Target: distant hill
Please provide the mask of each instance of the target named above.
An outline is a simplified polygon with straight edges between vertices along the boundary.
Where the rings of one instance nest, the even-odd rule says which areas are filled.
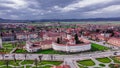
[[[95,18],[81,19],[47,19],[33,20],[16,20],[4,19],[0,18],[0,23],[17,23],[15,22],[19,23],[17,22],[21,23],[34,22],[73,22],[86,21],[120,21],[120,17],[116,17],[114,18]]]

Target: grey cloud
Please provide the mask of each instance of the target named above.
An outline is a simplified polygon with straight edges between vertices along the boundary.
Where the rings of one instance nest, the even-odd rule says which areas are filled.
[[[119,15],[120,12],[118,11],[115,12],[117,13],[112,12],[111,14],[111,12],[99,14],[93,15],[86,15],[86,12],[93,11],[97,11],[95,10],[101,9],[114,5],[120,5],[120,1],[118,0],[114,0],[110,2],[105,3],[101,3],[93,4],[88,6],[82,7],[72,11],[66,12],[61,12],[60,10],[56,10],[52,8],[55,6],[58,6],[62,8],[63,8],[69,5],[77,2],[78,1],[84,1],[82,0],[22,0],[25,1],[27,4],[28,5],[23,8],[19,8],[17,9],[5,6],[0,6],[0,11],[1,9],[0,14],[1,12],[0,16],[1,18],[15,19],[56,19],[54,18],[61,19],[68,19],[72,18],[70,19],[76,18],[74,19],[78,18],[76,19],[83,18],[87,18],[92,16],[93,17],[105,17],[109,16],[107,17],[114,16],[112,17],[116,16],[120,16]],[[1,4],[11,4],[13,3],[9,1],[11,0],[1,0],[0,3]],[[16,18],[14,17],[12,18],[12,16],[19,16]]]

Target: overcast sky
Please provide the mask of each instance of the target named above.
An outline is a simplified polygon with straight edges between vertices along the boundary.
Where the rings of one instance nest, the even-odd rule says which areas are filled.
[[[111,17],[120,17],[120,0],[0,0],[0,18],[11,19],[18,19],[22,20],[29,19],[31,20],[36,19],[73,19],[90,18],[94,18]]]

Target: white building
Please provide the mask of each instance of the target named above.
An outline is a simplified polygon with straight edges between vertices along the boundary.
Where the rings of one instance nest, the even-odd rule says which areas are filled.
[[[29,52],[36,52],[41,48],[39,47],[33,47],[33,43],[29,41],[26,41],[26,44],[25,49]]]
[[[67,39],[66,40],[68,41],[63,41],[67,43],[61,43],[59,44],[55,42],[52,43],[52,48],[57,51],[71,52],[77,52],[86,51],[91,49],[91,43],[86,39],[80,37],[79,40],[84,43],[76,44],[75,41],[74,37],[70,36],[72,35],[67,35]]]
[[[0,48],[2,48],[2,40],[0,36]]]
[[[71,52],[77,52],[86,51],[91,49],[91,44],[81,44],[71,45],[67,45],[54,43],[53,42],[52,46],[54,50],[58,51]]]
[[[26,44],[24,48],[29,52],[37,52],[39,50],[49,49],[52,48],[52,41],[50,40],[46,40],[44,41],[33,42],[31,41],[26,41]]]

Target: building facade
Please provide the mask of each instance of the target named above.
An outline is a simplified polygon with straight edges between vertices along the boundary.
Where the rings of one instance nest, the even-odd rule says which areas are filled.
[[[52,44],[52,48],[57,51],[70,52],[76,52],[87,51],[91,49],[91,44],[87,39],[80,37],[78,37],[78,39],[79,43],[76,43],[76,41],[74,37],[72,35],[68,34],[67,37],[68,38],[61,38],[63,39],[59,40],[59,44],[58,42],[53,42]]]
[[[0,36],[0,48],[2,48],[2,40]]]
[[[91,44],[83,44],[71,45],[67,45],[54,43],[52,45],[53,49],[57,51],[70,52],[77,52],[86,51],[91,49]]]
[[[120,38],[111,38],[106,42],[112,45],[119,46],[120,46]]]

